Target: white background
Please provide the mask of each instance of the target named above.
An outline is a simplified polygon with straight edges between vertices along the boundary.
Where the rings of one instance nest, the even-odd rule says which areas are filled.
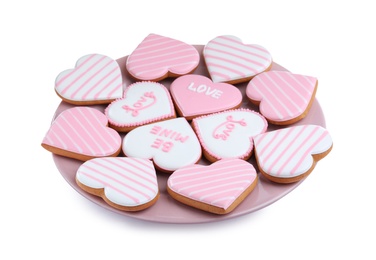
[[[2,1],[0,5],[0,37],[1,137],[1,212],[0,217],[1,259],[87,259],[148,259],[161,256],[166,259],[316,259],[375,259],[376,212],[375,134],[373,127],[375,116],[375,102],[376,16],[373,1],[208,1],[77,1]],[[193,44],[204,44],[218,35],[231,34],[238,36],[243,42],[260,44],[270,51],[275,61],[293,72],[317,77],[319,81],[317,96],[325,115],[327,128],[333,137],[334,145],[332,152],[318,164],[313,173],[295,190],[277,202],[259,211],[235,219],[206,224],[183,225],[150,223],[121,216],[103,209],[82,197],[67,184],[54,165],[51,154],[39,146],[50,124],[54,112],[60,101],[53,88],[55,77],[63,70],[73,67],[78,58],[89,53],[100,53],[116,59],[129,54],[150,33],[155,33]]]

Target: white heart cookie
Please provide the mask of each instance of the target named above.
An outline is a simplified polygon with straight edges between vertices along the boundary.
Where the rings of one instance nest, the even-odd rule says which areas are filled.
[[[122,148],[125,155],[129,157],[134,157],[152,159],[157,168],[166,172],[171,172],[182,167],[196,163],[201,158],[201,149],[200,144],[194,132],[188,122],[185,118],[177,118],[138,127],[129,132],[124,138]]]
[[[154,82],[148,82],[139,82],[129,85],[124,92],[124,97],[113,102],[106,108],[105,113],[109,121],[111,127],[120,132],[126,132],[136,127],[147,124],[175,117],[175,111],[168,89],[161,84]]]
[[[259,113],[246,109],[236,109],[200,117],[193,119],[192,123],[193,127],[196,132],[203,149],[205,157],[210,161],[214,161],[226,158],[235,158],[246,159],[251,156],[253,148],[253,137],[266,131],[268,125],[266,119]]]

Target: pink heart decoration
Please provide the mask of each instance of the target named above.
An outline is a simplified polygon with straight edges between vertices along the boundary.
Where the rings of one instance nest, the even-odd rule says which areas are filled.
[[[240,159],[228,159],[218,161],[208,166],[198,165],[188,166],[177,170],[169,177],[167,185],[169,194],[177,200],[194,207],[218,214],[225,214],[231,212],[255,187],[258,179],[257,174],[252,164]]]
[[[292,72],[280,71],[268,71],[255,76],[249,83],[246,90],[247,97],[252,101],[259,104],[261,114],[265,116],[269,121],[275,124],[292,124],[303,118],[308,112],[316,93],[317,85],[317,79],[313,77],[290,73]]]
[[[229,109],[236,108],[242,103],[242,95],[239,89],[227,83],[214,83],[207,77],[199,75],[185,75],[174,80],[170,87],[171,93],[180,115],[185,117],[189,120],[197,116],[222,111]]]
[[[70,69],[62,72],[57,76],[55,83],[55,90],[60,97],[66,102],[78,105],[87,104],[104,104],[109,103],[115,99],[122,97],[122,75],[118,63],[110,58],[106,56],[98,54],[91,54],[82,57],[78,60],[74,69]]]
[[[121,144],[121,137],[116,131],[106,126],[108,122],[105,115],[96,109],[88,107],[75,107],[63,111],[53,122],[42,142],[42,146],[48,150],[57,154],[82,160],[86,160],[97,157],[114,156],[120,152]]]
[[[135,78],[139,80],[147,80],[158,81],[171,76],[173,77],[187,74],[194,70],[198,65],[200,58],[198,51],[193,46],[177,40],[155,34],[149,34],[129,56],[126,63],[126,67],[129,73]]]
[[[206,65],[213,82],[220,82],[237,83],[246,81],[256,75],[269,69],[270,69],[272,62],[272,58],[269,52],[264,47],[254,44],[245,44],[237,37],[229,35],[219,36],[208,42],[204,48],[203,53]]]

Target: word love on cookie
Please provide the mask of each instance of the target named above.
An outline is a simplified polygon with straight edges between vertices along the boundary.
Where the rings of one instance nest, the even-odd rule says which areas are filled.
[[[132,130],[124,137],[122,147],[124,154],[128,157],[133,157],[151,159],[158,169],[167,172],[172,172],[182,167],[196,163],[201,157],[201,146],[194,132],[188,122],[185,118],[179,117],[181,118],[176,118],[142,126]]]
[[[203,154],[209,161],[213,162],[221,159],[232,158],[247,159],[251,156],[253,148],[253,137],[266,131],[267,127],[267,121],[261,114],[247,109],[237,109],[199,117],[192,120],[192,125],[198,137],[203,149]]]
[[[139,82],[129,85],[124,92],[124,97],[113,102],[106,108],[105,113],[109,121],[111,127],[120,132],[128,132],[136,127],[147,124],[175,117],[175,111],[169,92],[166,87],[159,83],[146,81],[144,82]]]
[[[239,89],[232,85],[225,83],[214,83],[207,77],[199,75],[186,75],[176,79],[170,86],[171,95],[176,105],[177,109],[179,115],[184,117],[189,120],[190,120],[198,116],[222,111],[239,107],[242,101],[242,95]]]

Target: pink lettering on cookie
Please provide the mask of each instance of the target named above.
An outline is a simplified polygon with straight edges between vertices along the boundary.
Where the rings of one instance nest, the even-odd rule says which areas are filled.
[[[189,136],[187,135],[183,135],[180,133],[170,129],[160,127],[162,126],[154,125],[150,131],[151,134],[160,136],[161,137],[167,138],[174,141],[179,141],[182,143],[183,143],[188,140]]]
[[[216,99],[219,99],[223,93],[223,91],[214,88],[212,89],[211,87],[204,84],[202,84],[196,87],[194,82],[191,82],[189,86],[188,85],[188,90],[198,93],[201,93]]]
[[[213,137],[216,139],[228,140],[227,139],[236,127],[236,125],[241,126],[247,126],[247,124],[244,119],[236,120],[234,120],[232,115],[230,115],[226,117],[226,121],[222,123],[215,128],[213,132]]]
[[[132,116],[136,117],[137,116],[139,115],[139,111],[150,107],[154,105],[157,101],[157,99],[153,92],[145,92],[133,105],[133,107],[131,107],[127,105],[122,106],[123,109],[127,112],[132,112]]]
[[[160,149],[164,152],[168,153],[171,149],[173,147],[173,143],[168,141],[169,142],[166,142],[163,140],[159,138],[156,138],[154,142],[151,146],[153,148]]]

